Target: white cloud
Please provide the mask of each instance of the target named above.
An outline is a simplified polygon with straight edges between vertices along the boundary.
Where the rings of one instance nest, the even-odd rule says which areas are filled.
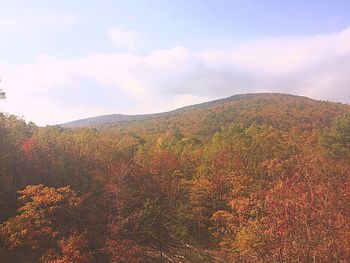
[[[134,30],[129,29],[124,25],[123,25],[116,27],[112,28],[108,31],[108,35],[110,39],[116,47],[130,51],[134,52],[138,50],[138,48],[144,44],[144,39],[141,33],[138,32]]]
[[[350,27],[342,31],[333,34],[296,38],[287,38],[259,40],[230,50],[216,50],[193,52],[181,46],[155,51],[146,56],[125,53],[95,54],[71,60],[64,60],[45,55],[39,55],[35,63],[12,68],[6,65],[0,65],[0,75],[4,78],[1,87],[8,93],[8,99],[0,105],[6,111],[21,115],[40,124],[54,124],[84,117],[110,113],[124,113],[128,114],[158,112],[172,109],[190,104],[240,93],[257,92],[280,92],[304,95],[319,99],[325,99],[350,103]],[[134,47],[133,41],[123,43],[129,49]],[[77,98],[69,98],[75,94]]]

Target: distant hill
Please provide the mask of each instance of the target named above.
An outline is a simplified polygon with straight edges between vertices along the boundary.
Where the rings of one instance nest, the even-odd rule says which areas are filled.
[[[347,112],[350,112],[350,105],[325,101],[316,100],[305,97],[285,94],[269,93],[261,93],[257,94],[252,94],[236,95],[226,98],[199,104],[188,106],[164,113],[137,115],[128,115],[114,114],[78,120],[59,125],[68,128],[75,128],[86,127],[97,128],[103,130],[112,130],[123,133],[127,132],[146,133],[159,133],[166,132],[170,130],[176,130],[182,133],[206,136],[232,123],[240,123],[244,125],[250,125],[253,123],[270,125],[277,128],[285,130],[295,127],[305,130],[318,129],[322,129],[330,127],[334,118],[342,115]]]
[[[98,126],[113,124],[121,122],[131,121],[142,120],[140,119],[145,118],[150,115],[131,115],[115,114],[111,114],[109,115],[105,115],[101,116],[93,117],[77,120],[63,124],[60,124],[61,127],[75,128],[84,127],[100,127]]]

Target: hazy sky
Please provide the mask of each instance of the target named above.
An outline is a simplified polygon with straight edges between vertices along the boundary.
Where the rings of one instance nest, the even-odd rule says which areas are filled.
[[[179,0],[73,1],[69,0],[51,1],[0,1],[0,87],[6,91],[7,99],[0,102],[0,110],[21,116],[40,125],[61,123],[80,118],[112,113],[132,114],[158,112],[239,93],[258,92],[278,92],[305,95],[313,98],[350,103],[350,1],[272,0],[212,1]]]

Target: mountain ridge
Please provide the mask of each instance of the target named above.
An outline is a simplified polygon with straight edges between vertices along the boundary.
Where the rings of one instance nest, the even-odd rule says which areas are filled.
[[[115,114],[105,115],[77,120],[59,125],[65,128],[79,128],[118,129],[121,131],[135,132],[160,133],[175,129],[185,132],[189,130],[195,134],[201,134],[208,135],[233,122],[249,125],[253,123],[270,125],[282,129],[288,129],[294,126],[299,126],[303,129],[326,128],[330,126],[333,119],[350,111],[350,105],[346,104],[312,99],[304,96],[279,93],[251,93],[247,94],[239,94],[224,98],[197,104],[182,107],[171,111],[158,113],[133,115]]]
[[[289,95],[291,94],[273,93],[249,93],[247,94],[238,94],[223,98],[195,104],[185,106],[168,111],[156,113],[142,114],[123,114],[117,113],[111,114],[107,114],[91,117],[75,120],[66,123],[58,124],[59,126],[72,128],[79,127],[85,127],[84,124],[91,125],[96,124],[95,122],[98,120],[103,120],[109,118],[114,119],[114,122],[125,121],[130,121],[139,120],[143,117],[156,117],[168,114],[176,113],[185,111],[192,108],[202,107],[205,106],[226,101],[226,100],[237,99],[241,98],[242,96],[246,96],[264,94],[272,94]],[[105,124],[114,124],[112,123],[102,123]],[[293,96],[298,96],[296,95],[290,95]],[[302,97],[301,95],[297,97]]]

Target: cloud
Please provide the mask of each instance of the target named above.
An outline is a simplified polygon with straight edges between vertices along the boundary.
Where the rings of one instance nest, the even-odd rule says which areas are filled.
[[[281,92],[308,96],[313,98],[350,103],[350,27],[342,31],[329,34],[297,38],[261,39],[227,50],[206,50],[195,52],[181,46],[160,50],[155,50],[147,55],[139,55],[128,53],[93,54],[75,59],[65,60],[46,55],[39,55],[34,63],[13,67],[0,64],[0,74],[3,79],[1,86],[7,93],[8,100],[0,103],[0,107],[9,112],[22,115],[40,124],[55,124],[79,118],[111,113],[122,113],[129,114],[159,112],[191,104],[241,93],[258,92]],[[125,46],[129,49],[134,46],[131,41]]]
[[[116,47],[127,50],[133,52],[137,51],[139,47],[143,45],[144,41],[143,35],[140,33],[134,30],[128,29],[126,26],[122,25],[117,27],[111,28],[108,32],[108,34],[109,38]]]

